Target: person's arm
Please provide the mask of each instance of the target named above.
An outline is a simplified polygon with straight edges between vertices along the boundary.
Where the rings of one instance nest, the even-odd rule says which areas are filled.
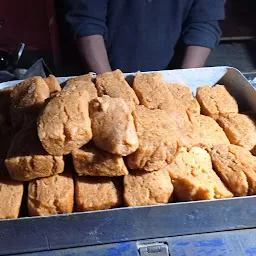
[[[77,45],[80,54],[83,61],[90,70],[97,73],[102,73],[111,70],[104,41],[104,37],[107,32],[106,22],[107,4],[108,0],[66,0],[68,4],[68,12],[66,16],[66,19],[74,35]]]
[[[221,32],[219,26],[218,21],[224,19],[224,0],[194,0],[192,7],[186,20],[183,27],[182,40],[185,46],[185,51],[183,61],[181,67],[184,68],[195,68],[204,66],[211,51],[213,49],[218,45],[220,38]]]
[[[211,49],[207,48],[208,47],[194,46],[187,46],[185,49],[184,57],[182,63],[181,68],[195,68],[204,67],[205,63],[206,63],[207,59],[211,52]]]
[[[88,36],[82,37],[77,39],[77,46],[83,61],[90,69],[92,71],[98,74],[100,74],[106,72],[111,71],[111,69],[108,58],[107,53],[105,46],[104,40],[102,35],[90,35],[92,36]]]

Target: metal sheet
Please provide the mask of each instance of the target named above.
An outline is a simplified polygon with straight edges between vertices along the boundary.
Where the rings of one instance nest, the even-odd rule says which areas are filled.
[[[225,74],[227,71],[232,70],[231,72],[237,72],[241,74],[239,71],[233,68],[225,67],[214,67],[212,68],[187,69],[179,70],[173,70],[157,71],[155,72],[160,72],[163,76],[164,80],[168,82],[181,82],[185,83],[192,89],[193,93],[195,93],[198,86],[207,84],[209,85],[213,85],[217,83]],[[5,87],[14,85],[22,81],[23,80],[16,80],[18,81],[13,81],[2,83],[0,83],[0,89],[4,88]],[[71,77],[62,77],[58,78],[59,82],[62,83],[69,79]],[[124,76],[129,77],[134,76],[135,73],[129,73]],[[94,78],[95,77],[95,73],[92,73]],[[147,73],[151,73],[149,72],[144,72]]]
[[[256,210],[256,196],[251,197],[227,199],[210,201],[206,201],[183,203],[176,203],[164,205],[144,207],[124,208],[101,211],[78,213],[48,217],[41,217],[25,218],[13,220],[0,221],[0,255],[11,253],[17,253],[64,248],[119,242],[164,237],[211,232],[251,228],[256,228],[256,222],[255,214]]]
[[[255,216],[256,208],[256,196],[251,197],[227,199],[220,200],[182,203],[144,207],[123,208],[101,211],[91,212],[36,218],[22,218],[14,220],[4,220],[0,221],[0,255],[14,253],[18,253],[92,245],[144,239],[210,232],[248,228],[256,228],[256,220]],[[195,93],[198,86],[206,84],[213,85],[219,82],[225,84],[239,100],[241,107],[246,110],[256,110],[256,92],[247,80],[243,77],[239,71],[233,68],[225,67],[216,67],[214,68],[208,68],[185,70],[161,71],[165,80],[169,82],[183,82],[189,85],[193,92]],[[12,85],[17,83],[17,80],[9,83],[0,84],[0,88]],[[64,82],[68,78],[60,78],[59,81]],[[132,77],[132,74],[127,74],[128,79]]]
[[[65,256],[69,255],[76,256],[84,255],[95,256],[139,256],[138,250],[141,245],[162,244],[168,245],[170,254],[172,256],[236,256],[240,255],[249,256],[256,256],[256,229],[249,229],[243,230],[202,234],[174,237],[170,238],[158,239],[136,242],[125,242],[102,245],[82,247],[58,250],[47,251],[40,253],[36,253],[20,254],[20,256],[35,256],[39,255],[50,256]]]

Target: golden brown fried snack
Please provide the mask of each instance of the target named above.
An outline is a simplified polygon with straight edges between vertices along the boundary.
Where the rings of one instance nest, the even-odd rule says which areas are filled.
[[[177,99],[180,104],[184,106],[186,110],[192,113],[199,115],[200,113],[200,106],[198,102],[193,96],[191,89],[189,87],[182,83],[167,83],[167,86],[173,97],[173,98]]]
[[[92,75],[93,74],[89,73],[88,74],[77,76],[69,79],[67,82],[74,83],[82,81],[89,82],[93,81],[92,80]]]
[[[156,109],[157,110],[150,110],[143,106],[138,106],[133,113],[136,128],[139,141],[139,148],[132,154],[127,157],[127,161],[129,168],[134,169],[139,169],[147,171],[153,171],[160,170],[166,167],[172,161],[177,150],[178,144],[178,138],[180,134],[171,118],[165,111]]]
[[[18,129],[28,122],[35,120],[37,117],[39,112],[44,104],[45,100],[50,97],[50,93],[49,88],[45,81],[40,77],[34,77],[27,79],[20,83],[15,86],[11,93],[11,107],[10,111],[11,115],[11,120],[13,128]]]
[[[196,97],[201,107],[201,110],[202,114],[209,116],[215,119],[217,119],[219,115],[219,114],[228,113],[238,113],[238,105],[236,101],[233,96],[229,93],[225,87],[225,86],[217,84],[218,85],[212,86],[214,87],[208,86],[202,86],[197,88],[197,92]]]
[[[121,206],[123,202],[122,193],[122,188],[119,180],[115,178],[101,177],[78,177],[75,184],[75,199],[77,211],[85,211],[102,210]]]
[[[123,99],[119,98],[111,98],[105,94],[103,97],[95,99],[90,102],[90,115],[92,123],[93,140],[96,146],[110,153],[117,154],[117,155],[126,156],[134,152],[138,147],[138,136],[137,136],[133,117],[127,105]]]
[[[233,145],[218,145],[220,146],[215,146],[211,152],[211,156],[214,168],[223,181],[236,196],[255,195],[256,193],[256,158],[246,149],[239,146]]]
[[[68,213],[72,213],[73,209],[74,201],[74,182],[71,174],[64,173],[62,174],[58,174],[50,177],[38,179],[30,182],[28,189],[28,210],[30,216],[46,216],[51,215]]]
[[[208,149],[211,149],[213,146],[221,144],[226,144],[226,145],[230,144],[230,143],[225,133],[215,120],[210,117],[202,115],[196,115],[190,114],[190,120],[193,126],[194,126],[195,132],[199,135],[194,139],[197,140],[198,138],[198,143],[195,144],[202,146],[201,147]]]
[[[231,143],[236,145],[241,146],[249,150],[254,154],[256,154],[256,121],[255,116],[251,115],[251,116],[243,114],[223,114],[218,118],[218,122],[225,132]]]
[[[46,83],[49,89],[50,94],[55,93],[61,91],[61,88],[59,83],[55,76],[51,75],[49,77],[45,78],[44,79],[44,80]]]
[[[173,190],[173,186],[171,180],[167,171],[163,170],[161,171],[154,172],[136,171],[132,172],[128,175],[124,177],[124,199],[126,206],[136,206],[151,205],[169,203]]]
[[[38,132],[39,138],[43,146],[48,153],[54,155],[65,155],[71,153],[72,150],[79,148],[90,141],[92,137],[91,124],[88,107],[89,101],[88,91],[84,90],[73,91],[65,91],[59,93],[49,101],[39,117],[38,124]]]
[[[93,176],[110,176],[108,177],[128,175],[128,171],[121,156],[115,155],[104,151],[97,148],[93,145],[87,146],[87,145],[79,149],[72,151],[72,155],[74,167],[76,172],[79,176],[86,176],[84,175]]]
[[[171,177],[174,187],[174,192],[175,198],[182,201],[201,200],[206,200],[224,198],[228,198],[233,197],[232,193],[228,190],[217,175],[212,168],[212,165],[210,156],[205,150],[198,147],[194,147],[189,150],[183,148],[179,151],[174,160],[167,168]]]
[[[5,163],[11,177],[16,180],[22,181],[26,181],[38,178],[51,176],[52,175],[63,172],[64,168],[64,162],[62,156],[53,156],[48,154],[43,148],[39,140],[37,135],[36,126],[32,123],[25,127],[16,134],[14,138],[7,156]]]
[[[0,219],[3,219],[18,218],[20,210],[22,199],[24,187],[22,182],[15,181],[10,179],[11,178],[5,178],[1,177],[0,184]]]
[[[100,75],[97,75],[96,80],[96,87],[98,91],[99,96],[107,95],[113,98],[122,98],[127,104],[130,110],[132,111],[136,108],[134,107],[139,104],[138,98],[137,98],[135,93],[126,81],[121,71],[120,70],[116,70],[112,72],[107,72]]]
[[[11,93],[12,103],[13,106],[22,107],[28,107],[37,104],[45,103],[44,102],[49,96],[49,88],[43,78],[39,77],[33,77],[28,79],[27,79],[20,83],[16,85],[13,89]]]
[[[136,76],[135,76],[133,84],[133,88],[141,104],[150,109],[161,109],[161,106],[165,104],[167,105],[171,105],[173,104],[172,99],[173,101],[173,98],[167,86],[164,82],[161,74],[160,73],[156,73],[144,74],[140,72],[137,72]]]
[[[91,74],[86,74],[88,75],[84,75],[69,79],[66,83],[63,89],[63,91],[69,91],[78,90],[82,89],[82,90],[86,89],[89,95],[89,99],[91,100],[95,98],[97,98],[97,90],[93,82],[92,83],[92,78]]]
[[[163,80],[161,73],[154,73],[146,74],[139,72],[135,76],[133,84],[133,88],[136,94],[139,99],[141,104],[150,109],[158,109],[165,110],[170,116],[176,124],[177,127],[182,128],[186,125],[187,120],[188,122],[188,117],[184,105],[177,99],[173,96],[168,88],[167,84]]]

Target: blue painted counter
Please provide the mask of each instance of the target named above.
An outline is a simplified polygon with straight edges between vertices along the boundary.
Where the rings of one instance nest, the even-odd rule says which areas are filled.
[[[20,254],[20,256],[77,256],[85,255],[88,256],[139,256],[138,245],[142,243],[161,242],[167,243],[168,245],[171,256],[243,256],[256,256],[256,229],[248,229],[246,230],[221,232],[184,236],[180,236],[169,238],[158,239],[134,242],[126,242],[103,245],[73,248],[62,250],[50,251],[26,254]]]

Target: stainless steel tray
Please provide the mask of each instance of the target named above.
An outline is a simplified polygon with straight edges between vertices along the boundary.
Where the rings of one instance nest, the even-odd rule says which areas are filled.
[[[256,228],[256,196],[238,198],[180,203],[173,203],[165,205],[142,207],[122,208],[107,210],[46,217],[34,217],[0,221],[0,255],[38,251],[83,246],[132,241],[147,239],[168,237],[180,235],[195,234],[229,230]],[[247,80],[238,70],[228,67],[216,67],[212,68],[207,68],[184,70],[161,71],[166,81],[173,82],[184,82],[191,87],[192,91],[195,93],[197,87],[201,85],[213,85],[217,83],[225,84],[232,94],[237,98],[241,111],[252,111],[256,112],[256,92]],[[15,84],[17,81],[0,84],[0,88]],[[59,78],[59,82],[64,82],[68,78]],[[132,79],[133,74],[127,74],[127,79]]]

